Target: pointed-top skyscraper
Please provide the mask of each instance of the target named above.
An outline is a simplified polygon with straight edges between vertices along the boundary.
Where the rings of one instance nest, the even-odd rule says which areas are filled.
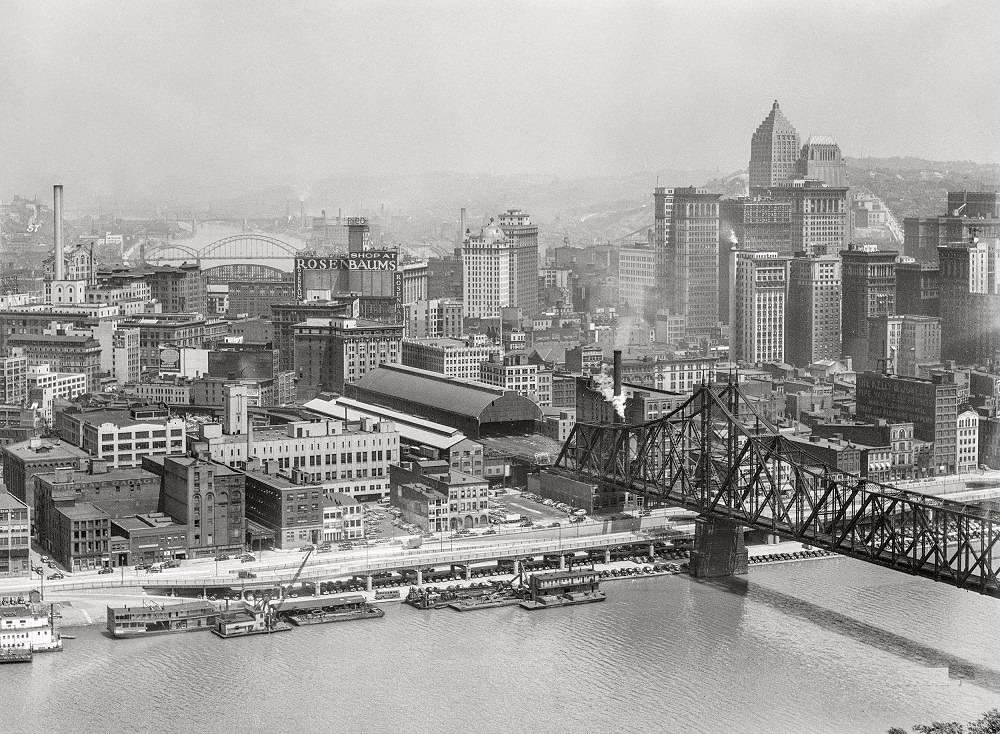
[[[801,145],[798,133],[781,111],[776,99],[770,113],[758,127],[752,138],[749,168],[749,184],[751,192],[756,188],[768,188],[787,181],[795,177]]]

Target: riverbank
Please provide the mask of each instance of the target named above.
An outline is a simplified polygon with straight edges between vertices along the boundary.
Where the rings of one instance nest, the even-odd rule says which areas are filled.
[[[105,627],[107,606],[135,606],[177,603],[179,597],[149,594],[137,589],[131,593],[124,591],[84,591],[46,592],[45,601],[54,604],[61,629],[80,627]],[[812,555],[801,543],[785,542],[776,544],[747,547],[751,568],[760,565],[778,563],[789,563],[837,557],[830,553]],[[653,563],[637,563],[629,560],[593,564],[594,571],[608,573],[601,578],[602,582],[687,573],[687,560],[678,559],[673,563],[677,570],[646,573],[641,570]],[[352,592],[364,596],[368,601],[380,604],[402,602],[408,589],[394,588]],[[449,586],[462,587],[484,582],[482,577],[465,580],[425,583],[422,588]],[[514,577],[510,574],[489,577],[497,581],[511,581]],[[398,598],[386,598],[398,591]]]

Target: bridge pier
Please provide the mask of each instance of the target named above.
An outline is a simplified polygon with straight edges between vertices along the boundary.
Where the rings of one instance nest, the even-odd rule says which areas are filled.
[[[423,571],[420,569],[416,569],[416,585],[420,587],[423,583]]]
[[[690,560],[690,572],[693,577],[708,578],[747,574],[748,570],[748,554],[745,544],[742,526],[733,521],[720,518],[699,517],[696,521],[695,541]]]
[[[565,555],[559,554],[559,570],[562,571],[566,570],[566,559]]]
[[[366,590],[370,593],[373,589],[373,577],[370,575],[366,575]]]
[[[611,553],[610,549],[605,549],[604,554],[604,563],[606,564],[610,564],[611,562]]]

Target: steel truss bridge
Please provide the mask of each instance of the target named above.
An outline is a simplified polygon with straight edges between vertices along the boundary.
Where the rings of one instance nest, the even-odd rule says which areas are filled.
[[[577,424],[562,449],[553,469],[559,475],[598,485],[601,490],[637,493],[651,506],[672,505],[693,509],[709,520],[726,520],[882,566],[1000,598],[996,559],[1000,554],[1000,512],[944,500],[874,482],[825,465],[782,434],[760,414],[735,385],[699,388],[683,405],[662,418],[642,424]]]
[[[145,250],[144,257],[148,263],[163,264],[186,261],[219,263],[205,269],[209,278],[223,282],[223,278],[246,280],[280,280],[290,272],[293,259],[300,252],[300,248],[271,236],[255,233],[244,233],[226,237],[212,243],[200,250],[196,250],[179,242],[167,242],[151,241]]]

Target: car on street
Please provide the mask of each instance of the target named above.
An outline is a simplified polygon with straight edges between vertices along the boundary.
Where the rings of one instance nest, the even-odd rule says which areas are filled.
[[[150,568],[150,564],[143,563],[139,563],[134,566],[134,570],[147,570]]]
[[[221,554],[215,557],[215,561],[223,561],[230,560],[230,556],[226,554]]]
[[[98,574],[107,574],[114,573],[114,569],[111,567],[102,567],[102,568],[98,570]]]
[[[42,563],[48,563],[50,559],[49,558],[48,556],[44,555],[40,557],[41,564]]]
[[[56,567],[56,565],[54,562],[50,561],[47,564],[48,568],[53,569],[57,568]]]
[[[181,565],[181,561],[174,559],[167,561],[163,564],[163,568],[179,568]]]
[[[248,554],[240,556],[240,561],[245,563],[246,562],[253,562],[257,560],[255,556]]]
[[[63,574],[62,573],[58,571],[52,574],[51,574],[46,578],[49,580],[56,580],[63,579],[65,578]]]

